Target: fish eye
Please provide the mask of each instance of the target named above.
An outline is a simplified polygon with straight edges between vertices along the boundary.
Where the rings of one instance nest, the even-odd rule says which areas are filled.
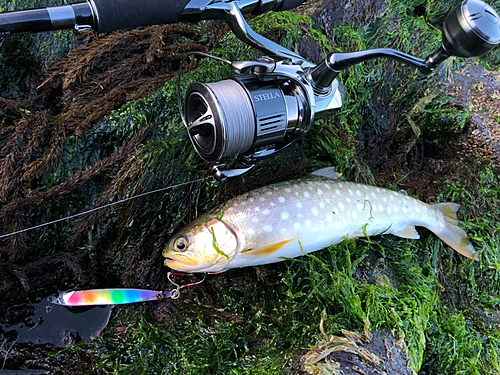
[[[177,251],[181,252],[186,250],[188,246],[188,241],[184,237],[180,237],[176,239],[174,243],[174,249]]]

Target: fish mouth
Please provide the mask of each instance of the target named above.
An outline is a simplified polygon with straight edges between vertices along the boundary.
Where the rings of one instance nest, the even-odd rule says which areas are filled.
[[[199,262],[193,259],[179,259],[175,257],[170,254],[166,255],[164,255],[165,259],[164,261],[164,265],[169,267],[172,268],[182,267],[183,268],[192,267],[198,265]]]

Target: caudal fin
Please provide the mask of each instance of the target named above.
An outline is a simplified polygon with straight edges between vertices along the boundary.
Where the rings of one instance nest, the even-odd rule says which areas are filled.
[[[479,260],[478,256],[465,231],[458,226],[458,221],[456,212],[460,209],[460,205],[455,203],[440,203],[434,205],[437,209],[443,213],[446,225],[445,229],[440,232],[434,232],[441,240],[458,252],[467,257]]]

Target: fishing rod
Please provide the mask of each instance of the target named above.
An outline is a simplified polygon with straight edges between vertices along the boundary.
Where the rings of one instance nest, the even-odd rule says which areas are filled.
[[[449,56],[476,57],[488,52],[500,43],[500,18],[493,8],[481,0],[466,0],[451,11],[444,22],[441,47],[423,59],[390,48],[382,48],[346,53],[329,53],[320,64],[314,63],[253,31],[244,19],[244,14],[260,14],[270,11],[283,11],[299,6],[304,0],[143,0],[89,0],[83,3],[0,14],[0,32],[9,33],[72,29],[79,31],[92,28],[98,32],[108,32],[125,28],[182,22],[198,22],[204,20],[224,20],[241,41],[263,52],[265,56],[252,61],[229,61],[205,54],[200,55],[222,61],[230,66],[233,74],[231,78],[212,83],[194,82],[190,84],[183,99],[180,92],[180,75],[179,80],[179,110],[193,146],[202,158],[213,165],[212,170],[216,179],[221,181],[244,174],[258,162],[285,149],[306,135],[311,128],[316,114],[341,107],[342,101],[337,79],[339,73],[351,66],[374,58],[388,58],[417,68],[424,74],[429,74]],[[238,155],[237,162],[229,170],[223,160]]]

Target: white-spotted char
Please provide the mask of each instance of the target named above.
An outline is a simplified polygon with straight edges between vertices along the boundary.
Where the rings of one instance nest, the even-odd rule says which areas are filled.
[[[174,236],[164,251],[165,265],[177,270],[187,272],[218,272],[233,268],[266,264],[282,261],[281,257],[291,258],[315,251],[339,242],[346,238],[390,234],[405,238],[419,239],[415,226],[421,226],[430,230],[451,247],[465,256],[478,259],[476,254],[465,233],[458,225],[456,213],[460,206],[453,203],[427,204],[403,194],[386,189],[315,176],[303,179],[275,184],[252,191],[230,200],[218,209],[202,216]]]

